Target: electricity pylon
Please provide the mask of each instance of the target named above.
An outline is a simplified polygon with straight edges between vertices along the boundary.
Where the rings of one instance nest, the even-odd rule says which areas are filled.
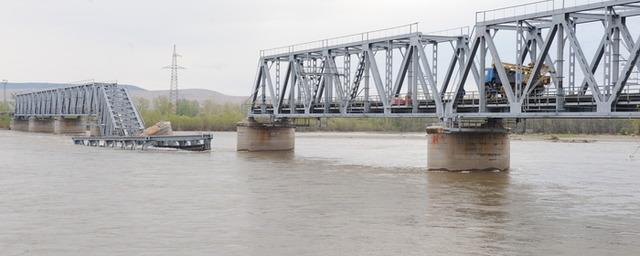
[[[178,57],[183,57],[177,53],[175,44],[173,48],[172,62],[170,66],[165,66],[164,69],[170,69],[171,73],[170,88],[169,99],[172,105],[172,112],[177,114],[177,106],[179,98],[178,79],[178,70],[186,68],[179,66],[177,61]]]

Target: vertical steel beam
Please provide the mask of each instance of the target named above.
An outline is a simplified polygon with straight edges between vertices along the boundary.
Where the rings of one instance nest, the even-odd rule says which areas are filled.
[[[557,37],[556,42],[557,46],[556,65],[556,111],[560,111],[564,110],[564,75],[565,41],[565,28],[556,20],[556,24],[557,30]],[[556,19],[561,19],[564,24],[568,24],[571,20],[564,15],[553,17]],[[573,23],[570,24],[573,26]]]
[[[479,91],[479,107],[478,112],[482,113],[487,112],[487,103],[486,86],[485,82],[486,78],[486,68],[487,70],[486,63],[487,52],[486,43],[484,36],[478,39],[480,42],[480,46],[479,44],[480,50],[479,64],[480,72],[479,77],[480,82]],[[471,58],[470,61],[474,61]]]

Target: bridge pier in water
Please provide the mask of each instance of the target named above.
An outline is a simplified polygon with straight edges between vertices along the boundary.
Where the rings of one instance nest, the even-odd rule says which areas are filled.
[[[501,121],[496,122],[490,122],[480,127],[468,128],[448,128],[444,126],[432,126],[427,128],[428,140],[428,169],[431,171],[480,171],[496,170],[505,171],[510,168],[510,142],[508,129],[504,128]]]
[[[28,127],[27,131],[29,132],[42,133],[53,133],[54,131],[53,118],[48,117],[44,118],[38,117],[29,117],[28,120]]]
[[[11,130],[28,132],[41,133],[66,134],[85,134],[89,129],[89,125],[93,118],[86,116],[81,116],[65,117],[61,116],[37,117],[31,116],[33,117],[16,117],[12,118],[10,126]],[[92,131],[93,134],[96,131]]]
[[[88,131],[88,127],[90,118],[85,116],[69,118],[63,117],[59,117],[53,118],[53,134],[84,134]]]
[[[261,123],[250,117],[237,125],[237,151],[257,152],[268,151],[292,151],[295,147],[295,127],[287,120],[265,123]]]

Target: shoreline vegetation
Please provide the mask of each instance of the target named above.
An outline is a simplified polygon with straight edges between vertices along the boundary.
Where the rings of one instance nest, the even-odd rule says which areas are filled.
[[[201,103],[197,101],[182,99],[177,103],[177,113],[173,114],[173,107],[168,97],[163,96],[148,100],[140,97],[134,98],[134,102],[147,126],[151,126],[160,121],[171,121],[174,131],[235,131],[237,123],[243,120],[246,112],[241,104],[217,104],[211,100],[207,100]],[[406,118],[337,118],[324,120],[310,119],[305,121],[299,120],[295,123],[299,125],[298,132],[352,132],[385,133],[424,133],[427,125],[437,121],[433,119],[423,118],[410,119]],[[566,137],[591,137],[595,135],[640,135],[640,120],[533,120],[526,120],[526,135],[555,136],[560,140]],[[509,125],[514,134],[514,138],[525,130],[523,122],[517,124],[513,123]],[[0,130],[9,128],[10,116],[5,114],[0,116]],[[8,113],[11,109],[10,105],[0,103],[0,113]]]
[[[3,102],[0,102],[0,129],[9,129],[10,120],[11,118],[9,114],[8,113],[12,111],[11,105],[7,103]]]

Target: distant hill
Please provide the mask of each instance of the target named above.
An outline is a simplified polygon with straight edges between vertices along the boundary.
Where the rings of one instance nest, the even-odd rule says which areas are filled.
[[[232,96],[223,94],[219,92],[205,89],[182,89],[180,92],[180,98],[191,100],[196,100],[201,103],[207,100],[211,100],[218,104],[225,104],[229,103],[234,104],[241,104],[245,102],[248,97],[242,96]],[[73,84],[57,83],[35,82],[26,82],[24,83],[7,83],[7,93],[8,97],[13,94],[49,89],[53,89],[70,86]],[[144,89],[138,86],[132,85],[120,84],[127,88],[132,97],[138,97],[146,99],[150,101],[157,97],[170,95],[168,90],[153,91]],[[2,88],[0,85],[0,95]]]

